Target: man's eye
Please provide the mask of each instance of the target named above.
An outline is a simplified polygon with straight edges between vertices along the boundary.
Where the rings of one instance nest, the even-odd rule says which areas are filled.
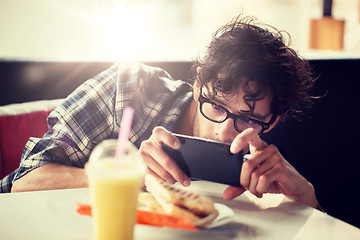
[[[253,120],[246,118],[245,118],[242,120],[249,124],[253,124],[255,122]]]
[[[253,120],[249,118],[241,118],[240,120],[244,123],[249,124],[247,125],[252,125],[257,123]]]
[[[217,111],[223,111],[223,110],[219,105],[215,104],[211,104],[213,109]]]

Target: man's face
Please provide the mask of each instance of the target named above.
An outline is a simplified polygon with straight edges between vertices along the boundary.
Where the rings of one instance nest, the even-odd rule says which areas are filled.
[[[233,140],[239,133],[234,126],[234,120],[230,118],[221,123],[216,123],[209,120],[204,117],[200,111],[200,104],[198,100],[200,92],[200,88],[199,84],[195,83],[194,86],[194,99],[197,103],[197,109],[195,113],[193,128],[193,132],[194,136],[201,137],[218,141],[226,142],[231,143]],[[221,94],[217,94],[213,102],[215,102],[228,110],[232,113],[238,115],[243,112],[250,110],[248,106],[243,99],[244,93],[241,85],[238,90],[233,94],[225,98]],[[256,102],[253,115],[248,116],[254,119],[264,122],[269,122],[273,114],[270,112],[271,96],[267,94],[263,99]],[[202,87],[202,95],[206,97],[210,95],[206,87]]]

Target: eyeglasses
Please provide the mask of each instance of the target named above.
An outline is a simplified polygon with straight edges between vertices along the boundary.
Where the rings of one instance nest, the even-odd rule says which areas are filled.
[[[266,130],[274,123],[276,118],[276,114],[273,114],[271,120],[267,123],[251,118],[245,116],[237,115],[232,113],[227,109],[221,105],[207,98],[202,95],[202,88],[200,88],[199,100],[200,104],[200,111],[203,116],[207,119],[213,122],[221,123],[231,117],[234,121],[234,126],[237,131],[241,132],[248,128],[252,128],[260,135]]]

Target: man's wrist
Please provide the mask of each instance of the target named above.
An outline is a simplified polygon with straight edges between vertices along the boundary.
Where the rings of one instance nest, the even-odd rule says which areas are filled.
[[[314,208],[316,208],[320,205],[319,204],[316,197],[315,192],[313,185],[309,182],[308,181],[309,187],[310,188],[303,192],[305,193],[301,198],[302,200],[299,199],[299,202],[301,202],[305,204]]]
[[[325,210],[321,207],[319,203],[318,202],[316,209],[326,214]]]

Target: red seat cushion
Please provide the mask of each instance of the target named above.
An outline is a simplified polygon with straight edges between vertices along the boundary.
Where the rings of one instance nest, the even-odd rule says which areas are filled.
[[[31,137],[42,137],[48,129],[46,121],[47,116],[49,115],[50,111],[37,111],[18,115],[0,116],[0,180],[18,167],[24,147],[30,136]]]

